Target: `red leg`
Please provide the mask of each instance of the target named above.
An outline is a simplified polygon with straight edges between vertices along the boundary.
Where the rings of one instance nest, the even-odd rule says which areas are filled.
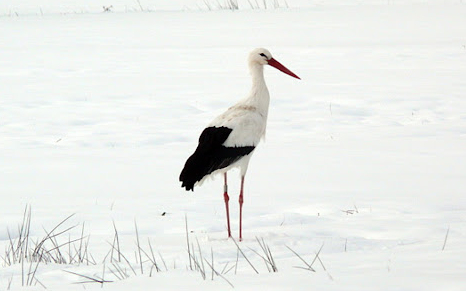
[[[242,208],[244,199],[243,196],[244,178],[244,176],[242,176],[241,181],[241,186],[239,198],[239,203],[240,207],[239,214],[240,212],[239,225],[239,240],[242,241]]]
[[[224,176],[224,198],[226,209],[227,222],[228,232],[228,237],[231,237],[230,221],[229,214],[229,198],[228,193],[227,178],[227,174],[225,171]]]

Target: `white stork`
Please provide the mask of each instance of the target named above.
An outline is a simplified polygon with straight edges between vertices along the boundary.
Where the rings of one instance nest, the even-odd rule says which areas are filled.
[[[269,51],[263,48],[257,48],[250,53],[248,60],[249,67],[252,78],[252,85],[249,95],[213,120],[204,130],[200,136],[198,145],[195,151],[187,160],[179,178],[186,190],[194,190],[194,186],[202,184],[205,179],[216,174],[224,174],[224,198],[226,209],[228,236],[231,237],[229,213],[229,201],[227,181],[227,172],[234,167],[239,167],[241,175],[241,185],[239,197],[240,212],[239,223],[239,239],[242,240],[242,212],[244,179],[252,153],[265,134],[270,97],[265,81],[263,71],[264,65],[269,65],[295,78],[301,79],[280,63],[274,59]]]

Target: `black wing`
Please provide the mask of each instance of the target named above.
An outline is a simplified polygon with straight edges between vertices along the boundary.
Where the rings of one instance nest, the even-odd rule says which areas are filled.
[[[222,127],[207,127],[202,133],[200,137],[198,146],[194,153],[188,158],[178,180],[182,181],[182,187],[185,187],[187,191],[194,189],[194,184],[202,179],[202,178],[216,170],[224,168],[232,164],[253,151],[255,147],[253,146],[235,147],[226,147],[222,145],[226,140],[232,131],[232,128]]]

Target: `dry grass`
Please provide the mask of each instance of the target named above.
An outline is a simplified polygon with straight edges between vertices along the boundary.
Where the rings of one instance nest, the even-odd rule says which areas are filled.
[[[31,237],[31,225],[32,215],[30,206],[26,206],[23,215],[22,223],[18,227],[17,233],[13,237],[9,229],[7,229],[9,242],[5,249],[4,255],[0,255],[0,259],[4,267],[10,266],[17,264],[21,264],[21,286],[31,286],[39,284],[45,288],[36,275],[40,264],[47,264],[51,263],[60,264],[78,264],[96,265],[95,261],[88,251],[89,237],[84,235],[85,226],[83,223],[81,234],[78,238],[72,239],[70,232],[79,225],[64,228],[64,224],[74,216],[73,214],[65,218],[49,231],[44,229],[45,234],[43,238],[39,239]],[[9,289],[12,283],[11,279],[7,288]]]
[[[41,239],[31,236],[31,209],[28,205],[24,211],[22,222],[18,227],[18,231],[13,233],[8,229],[9,240],[3,255],[0,255],[0,262],[4,268],[16,264],[21,264],[21,286],[28,286],[39,285],[46,288],[37,277],[38,271],[42,264],[59,264],[76,266],[85,265],[97,265],[103,267],[95,272],[95,267],[88,269],[93,271],[83,271],[79,272],[68,269],[63,271],[79,278],[77,284],[105,284],[126,279],[132,276],[152,276],[156,273],[167,271],[177,268],[175,259],[169,268],[161,253],[154,248],[149,237],[146,242],[140,238],[138,223],[134,220],[135,239],[134,250],[123,250],[120,235],[115,222],[113,222],[113,237],[108,243],[109,249],[101,262],[97,263],[89,250],[90,236],[86,234],[86,224],[70,224],[74,214],[70,215],[59,222],[50,230],[44,229],[45,234]],[[235,261],[216,263],[214,250],[210,245],[208,253],[196,237],[191,239],[192,234],[189,230],[187,217],[185,216],[186,247],[187,251],[186,269],[200,274],[203,280],[213,280],[220,278],[234,289],[234,286],[226,276],[236,275],[240,262],[246,262],[254,273],[259,274],[260,268],[256,268],[257,262],[263,262],[268,272],[278,272],[279,269],[272,250],[263,238],[256,237],[257,245],[246,246],[232,238],[236,255]],[[291,248],[285,246],[303,262],[304,266],[294,267],[314,272],[314,264],[318,261],[324,270],[328,273],[320,256],[323,244],[310,263]],[[8,282],[7,291],[15,282],[12,276]],[[448,234],[448,230],[444,244],[444,250]],[[248,267],[244,271],[248,272]]]

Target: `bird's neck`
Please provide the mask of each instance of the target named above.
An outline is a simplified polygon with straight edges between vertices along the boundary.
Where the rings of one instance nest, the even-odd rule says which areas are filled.
[[[255,107],[267,118],[269,104],[270,100],[269,93],[265,82],[263,70],[263,65],[254,64],[250,66],[250,71],[252,79],[252,84],[251,88],[250,93],[247,99],[245,100],[247,104]]]

